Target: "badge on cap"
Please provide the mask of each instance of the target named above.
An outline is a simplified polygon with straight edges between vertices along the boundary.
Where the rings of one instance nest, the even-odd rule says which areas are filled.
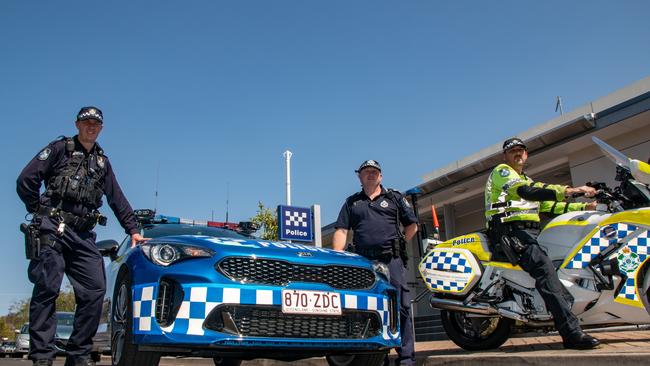
[[[499,173],[501,177],[506,177],[510,175],[510,173],[509,169],[505,168],[503,168],[499,170]]]
[[[47,160],[49,157],[51,153],[51,149],[48,147],[46,147],[40,152],[37,158],[38,160],[43,161]]]

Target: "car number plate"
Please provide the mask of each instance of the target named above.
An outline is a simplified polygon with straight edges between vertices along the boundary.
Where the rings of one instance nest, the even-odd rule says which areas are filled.
[[[282,290],[282,312],[285,313],[323,315],[342,315],[340,294],[335,292],[314,291],[300,290]]]

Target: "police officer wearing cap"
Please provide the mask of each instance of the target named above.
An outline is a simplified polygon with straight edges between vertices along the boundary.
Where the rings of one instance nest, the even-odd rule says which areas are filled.
[[[400,192],[383,188],[381,168],[378,162],[374,160],[366,160],[356,171],[362,187],[361,191],[348,197],[342,207],[335,225],[336,230],[333,239],[333,250],[345,250],[348,230],[353,229],[353,246],[349,249],[369,259],[380,261],[388,265],[391,284],[400,291],[400,315],[401,347],[397,349],[398,353],[397,364],[415,365],[414,338],[410,315],[411,295],[406,284],[406,260],[405,243],[414,237],[417,231],[417,219],[411,206]],[[400,229],[400,223],[404,228],[404,235]]]
[[[64,137],[52,142],[40,151],[24,168],[17,180],[17,192],[39,229],[40,250],[32,256],[28,270],[29,279],[34,285],[30,306],[30,346],[29,357],[35,365],[51,365],[55,357],[54,340],[56,327],[55,306],[64,273],[68,276],[73,287],[77,304],[74,321],[74,327],[67,344],[66,366],[95,365],[90,356],[92,348],[92,339],[98,327],[106,285],[102,258],[95,244],[96,234],[92,231],[96,223],[105,224],[106,218],[98,212],[103,195],[126,233],[131,235],[132,246],[147,239],[140,235],[132,209],[117,181],[108,158],[96,140],[103,127],[103,114],[97,107],[82,107],[76,118],[77,135],[70,138]],[[44,181],[45,192],[40,195],[40,188]]]
[[[547,308],[553,316],[555,326],[562,337],[564,348],[581,349],[590,349],[599,345],[599,341],[583,332],[576,317],[571,313],[572,298],[559,279],[554,266],[544,250],[538,244],[537,239],[540,229],[540,212],[559,214],[571,211],[595,208],[596,203],[566,203],[564,198],[577,194],[592,198],[596,193],[594,188],[586,186],[574,188],[562,185],[546,184],[539,182],[534,182],[523,171],[528,155],[526,146],[520,138],[510,138],[503,143],[503,163],[495,167],[488,179],[485,190],[486,218],[488,223],[488,233],[493,243],[499,243],[497,253],[503,253],[512,264],[518,264],[535,279],[535,286],[544,300]]]

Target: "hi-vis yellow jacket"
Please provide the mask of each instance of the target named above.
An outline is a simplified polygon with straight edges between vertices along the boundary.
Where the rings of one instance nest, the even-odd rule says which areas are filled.
[[[486,220],[490,221],[492,216],[496,214],[502,214],[501,222],[526,221],[540,222],[539,213],[561,214],[570,211],[584,210],[586,203],[572,203],[562,202],[565,198],[565,191],[568,186],[535,182],[524,174],[520,174],[507,164],[501,164],[494,168],[487,181],[485,190]],[[555,192],[556,201],[529,201],[520,197],[517,192],[518,188],[526,185],[538,188],[550,189]]]

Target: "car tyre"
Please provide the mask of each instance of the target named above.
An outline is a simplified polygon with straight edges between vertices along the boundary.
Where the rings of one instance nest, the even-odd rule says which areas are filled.
[[[466,313],[446,310],[440,311],[441,321],[447,335],[455,344],[464,349],[470,351],[495,349],[502,345],[510,336],[514,320],[508,318],[498,317],[468,317]]]
[[[240,366],[242,362],[242,360],[232,358],[222,357],[215,357],[213,359],[215,366]]]
[[[363,354],[343,355],[335,355],[327,356],[326,359],[329,366],[380,366],[384,364],[384,360],[387,355],[387,352],[380,352],[376,353]]]
[[[160,354],[156,352],[142,351],[138,351],[138,346],[133,343],[133,306],[131,296],[132,292],[130,279],[127,273],[123,272],[118,278],[113,299],[113,309],[111,319],[111,357],[113,366],[158,366],[160,359]]]

